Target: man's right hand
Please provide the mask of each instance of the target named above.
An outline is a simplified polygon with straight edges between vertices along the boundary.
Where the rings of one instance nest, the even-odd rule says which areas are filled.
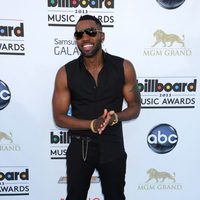
[[[102,134],[105,129],[108,126],[106,125],[110,125],[112,124],[115,119],[116,121],[116,113],[113,111],[109,111],[109,113],[107,109],[104,109],[104,111],[103,115],[98,118],[94,120],[93,125],[93,127],[94,131],[98,133],[98,134]]]

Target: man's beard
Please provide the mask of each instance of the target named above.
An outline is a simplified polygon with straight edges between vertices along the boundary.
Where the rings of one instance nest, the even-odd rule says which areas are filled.
[[[83,56],[89,58],[95,56],[97,53],[102,47],[101,41],[99,41],[96,45],[94,49],[90,52],[86,53],[81,49],[79,47],[79,49]]]

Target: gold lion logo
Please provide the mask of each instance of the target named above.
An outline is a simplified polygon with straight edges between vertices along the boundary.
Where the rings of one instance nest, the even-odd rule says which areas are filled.
[[[151,180],[155,179],[157,183],[158,182],[163,182],[166,180],[164,179],[169,179],[174,181],[172,182],[176,182],[175,178],[175,174],[174,172],[172,176],[170,173],[166,172],[160,172],[153,168],[152,168],[148,170],[147,173],[149,176],[149,178],[146,182],[146,183],[150,181]]]
[[[0,141],[3,139],[10,141],[10,143],[13,143],[12,134],[13,133],[8,134],[0,131]]]
[[[163,44],[165,48],[169,42],[168,48],[169,47],[171,47],[175,42],[183,45],[182,46],[182,47],[186,46],[184,44],[184,35],[182,36],[182,40],[178,35],[174,34],[168,34],[164,32],[165,31],[158,29],[160,30],[155,31],[154,34],[153,34],[156,39],[155,43],[151,46],[154,47],[158,44],[160,43],[164,43]]]

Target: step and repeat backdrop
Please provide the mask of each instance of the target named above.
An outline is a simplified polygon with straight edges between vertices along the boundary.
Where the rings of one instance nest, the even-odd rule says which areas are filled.
[[[52,115],[52,96],[56,72],[61,66],[80,55],[73,37],[74,27],[80,16],[86,14],[94,15],[101,20],[106,37],[103,48],[107,52],[126,58],[133,63],[137,72],[138,87],[141,93],[142,103],[141,113],[138,119],[123,124],[125,145],[128,156],[125,191],[127,200],[166,200],[170,199],[175,200],[199,200],[200,196],[199,184],[200,174],[200,153],[199,115],[200,111],[199,102],[200,94],[199,90],[200,64],[199,58],[200,30],[199,25],[200,11],[200,2],[196,0],[69,0],[7,0],[1,2],[0,11],[0,199],[5,200],[17,199],[36,200],[64,200],[66,196],[66,150],[68,146],[66,136],[67,130],[56,127]],[[95,170],[92,178],[87,200],[103,200],[98,174]]]

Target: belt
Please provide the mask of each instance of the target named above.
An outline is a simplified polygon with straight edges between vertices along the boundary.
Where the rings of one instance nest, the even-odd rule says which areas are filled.
[[[70,138],[68,139],[74,139],[87,141],[87,140],[91,141],[93,139],[91,137],[85,136],[74,135],[70,134],[68,137]]]
[[[82,157],[84,161],[86,161],[88,152],[88,149],[89,145],[88,147],[89,142],[93,139],[92,138],[85,136],[86,137],[75,135],[70,135],[72,134],[68,135],[68,142],[69,144],[71,140],[76,139],[74,140],[79,140],[81,141],[82,149]]]

